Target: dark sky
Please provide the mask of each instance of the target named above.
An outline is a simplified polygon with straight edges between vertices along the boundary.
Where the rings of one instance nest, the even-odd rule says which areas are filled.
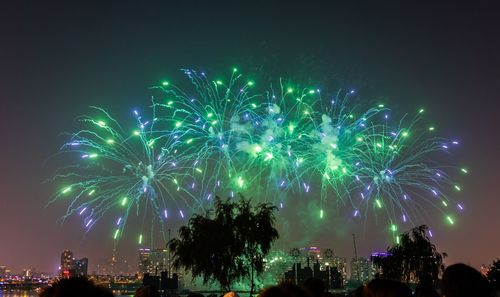
[[[472,1],[467,5],[455,2],[407,1],[403,4],[376,1],[377,5],[351,1],[230,1],[162,1],[158,4],[144,1],[3,1],[0,5],[0,231],[0,265],[7,265],[17,271],[29,266],[52,272],[57,268],[60,252],[68,248],[74,250],[77,256],[89,256],[92,265],[111,256],[111,243],[101,238],[107,234],[98,230],[84,238],[80,224],[71,220],[62,227],[56,223],[65,205],[44,208],[53,189],[42,182],[53,174],[53,165],[45,163],[64,141],[59,133],[76,129],[75,117],[87,111],[88,105],[99,105],[117,114],[128,115],[132,106],[148,104],[148,87],[168,77],[182,78],[177,69],[193,66],[218,75],[228,73],[235,64],[244,72],[259,69],[282,77],[310,74],[310,78],[330,78],[349,87],[358,87],[365,98],[385,98],[404,112],[424,105],[429,111],[429,117],[445,136],[458,136],[464,144],[454,156],[459,164],[467,164],[471,173],[458,200],[465,201],[466,209],[454,228],[444,227],[440,217],[429,223],[437,234],[434,239],[439,250],[449,253],[448,263],[460,261],[478,266],[500,256],[500,203],[497,188],[500,181],[500,125],[498,121],[500,76],[500,9],[491,2]],[[380,227],[347,226],[338,231],[338,226],[324,227],[309,238],[307,244],[333,247],[337,254],[352,257],[351,233],[358,232],[360,255],[388,246]],[[122,255],[131,255],[135,246],[122,244]],[[300,231],[287,230],[288,238],[302,238]],[[293,217],[293,210],[288,209],[285,214]]]

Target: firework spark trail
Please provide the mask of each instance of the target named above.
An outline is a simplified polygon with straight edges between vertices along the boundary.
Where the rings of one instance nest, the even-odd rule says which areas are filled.
[[[102,109],[97,107],[91,107],[100,115],[96,117],[84,116],[79,120],[90,127],[72,134],[70,141],[63,145],[62,152],[75,154],[81,163],[61,168],[60,172],[54,179],[66,181],[66,186],[54,196],[52,202],[69,195],[73,197],[63,219],[75,212],[84,217],[84,226],[88,230],[98,221],[114,208],[119,208],[121,214],[117,220],[115,238],[122,234],[130,212],[135,206],[150,207],[162,221],[169,208],[191,208],[200,199],[191,195],[181,187],[176,185],[178,180],[184,177],[185,170],[181,167],[186,156],[179,153],[178,143],[167,134],[161,127],[157,127],[156,123],[157,119],[143,120],[138,111],[134,111],[136,122],[136,129],[127,133],[118,122]],[[137,214],[141,210],[137,207]],[[183,195],[178,194],[182,191]]]
[[[136,110],[132,111],[136,122],[134,131],[127,131],[103,109],[92,107],[100,115],[96,117],[82,117],[81,122],[89,127],[72,134],[71,139],[62,148],[62,152],[78,154],[81,164],[67,166],[54,179],[67,181],[67,185],[55,195],[54,200],[67,196],[72,196],[65,218],[75,212],[84,217],[85,228],[89,229],[103,217],[119,208],[114,239],[121,237],[131,210],[144,210],[144,217],[149,206],[161,223],[174,214],[182,218],[194,211],[210,206],[215,195],[234,197],[241,192],[261,201],[271,202],[283,207],[288,195],[317,197],[320,206],[319,219],[326,217],[329,208],[344,207],[356,217],[387,216],[391,232],[397,231],[396,222],[409,223],[421,222],[426,208],[437,208],[448,223],[454,224],[453,201],[449,196],[450,190],[460,191],[461,187],[453,182],[444,165],[439,163],[438,153],[449,150],[459,142],[433,136],[435,127],[422,128],[419,124],[424,110],[419,110],[411,121],[405,115],[395,125],[389,120],[390,110],[382,104],[367,108],[361,105],[352,106],[350,102],[356,92],[340,90],[328,100],[317,88],[301,88],[280,82],[278,89],[268,88],[260,91],[253,81],[244,80],[235,68],[229,81],[209,80],[205,74],[190,70],[183,70],[193,86],[189,91],[166,82],[154,88],[160,92],[153,100],[150,118],[146,119]],[[463,203],[455,204],[458,212],[463,211]],[[461,173],[467,174],[467,169],[462,168]]]
[[[377,216],[377,209],[385,208],[386,214],[392,221],[391,228],[395,229],[397,220],[402,223],[422,221],[423,211],[414,211],[410,212],[410,208],[417,209],[424,205],[435,208],[444,215],[448,223],[454,223],[451,213],[453,207],[451,198],[446,194],[451,188],[460,191],[460,186],[454,184],[450,177],[444,170],[446,166],[435,161],[439,152],[448,152],[449,144],[458,145],[457,141],[448,141],[443,138],[433,136],[435,128],[431,126],[425,130],[417,126],[422,111],[404,127],[404,121],[401,121],[400,126],[391,129],[385,124],[377,128],[377,133],[373,133],[371,137],[362,142],[363,146],[357,150],[357,155],[360,165],[356,173],[360,187],[360,191],[363,201],[358,204],[365,206],[365,213],[369,213],[369,208],[374,209],[373,213]],[[463,210],[463,205],[459,203],[455,205],[458,211]],[[467,169],[462,169],[462,173],[467,173]]]

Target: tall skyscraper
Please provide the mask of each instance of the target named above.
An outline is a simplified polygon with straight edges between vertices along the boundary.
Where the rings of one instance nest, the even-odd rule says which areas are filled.
[[[361,281],[359,282],[365,283],[369,282],[374,276],[374,269],[373,265],[371,261],[362,257],[361,257],[356,258],[358,259],[354,258],[351,261],[351,279],[354,280]]]
[[[153,271],[149,272],[151,273],[158,274],[163,271],[168,271],[168,249],[159,248],[157,249],[153,249],[151,252],[151,262]]]
[[[63,277],[69,278],[70,277],[87,276],[88,266],[88,258],[76,259],[74,257],[73,252],[69,250],[65,250],[61,255],[61,259],[60,274]]]
[[[6,275],[7,267],[5,266],[0,266],[0,277],[4,276]]]
[[[342,287],[346,284],[347,278],[347,261],[345,257],[333,256],[328,261],[329,266],[338,272],[340,277],[342,281]]]
[[[61,255],[60,274],[64,277],[70,277],[71,275],[71,271],[74,257],[72,251],[68,250],[65,250]]]
[[[168,250],[161,248],[154,249],[144,248],[140,248],[138,251],[138,275],[143,275],[148,272],[151,275],[159,275],[163,271],[168,271]]]
[[[22,276],[25,278],[29,278],[33,277],[34,272],[33,268],[27,268],[23,269],[23,271]]]
[[[151,273],[152,266],[151,255],[151,249],[147,248],[140,248],[138,251],[138,267],[137,272],[140,277],[142,276],[146,273]]]
[[[72,268],[71,272],[72,276],[83,277],[87,276],[88,266],[88,258],[85,257],[81,259],[74,259],[73,261]]]
[[[373,252],[370,257],[370,261],[371,261],[373,265],[374,272],[373,272],[375,276],[381,274],[382,270],[383,269],[375,264],[378,264],[376,263],[382,261],[380,260],[387,257],[391,255],[390,254],[386,252]]]

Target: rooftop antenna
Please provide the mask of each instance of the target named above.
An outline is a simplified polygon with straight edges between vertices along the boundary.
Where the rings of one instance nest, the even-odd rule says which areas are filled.
[[[355,255],[355,259],[356,261],[358,257],[357,256],[357,249],[356,245],[355,234],[352,234],[353,239],[354,251]]]
[[[359,282],[360,279],[360,275],[358,259],[356,243],[355,236],[354,232],[352,235],[354,248],[355,260],[356,266],[355,264],[356,270],[356,275]]]
[[[171,241],[171,230],[169,227],[168,232],[168,242],[167,244],[168,260],[167,277],[171,278],[171,254],[169,245]]]

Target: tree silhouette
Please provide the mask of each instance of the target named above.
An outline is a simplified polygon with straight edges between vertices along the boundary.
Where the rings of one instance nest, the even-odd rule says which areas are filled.
[[[490,267],[490,269],[487,275],[487,277],[491,284],[496,290],[500,292],[500,259],[496,259]]]
[[[427,235],[428,227],[425,225],[421,225],[410,230],[400,235],[399,243],[387,249],[388,255],[387,257],[375,259],[375,265],[381,268],[383,277],[403,281],[407,283],[411,280],[417,280],[430,279],[436,282],[440,273],[444,271],[443,259],[447,254],[437,252],[435,245],[431,243]]]
[[[181,227],[179,231],[179,238],[173,239],[168,246],[173,255],[173,266],[177,268],[183,267],[191,272],[194,277],[201,276],[204,284],[214,281],[218,282],[224,291],[230,291],[234,282],[250,277],[252,294],[254,289],[255,277],[264,271],[264,258],[270,250],[272,244],[278,237],[278,233],[274,226],[275,220],[274,211],[278,208],[266,203],[259,204],[253,209],[250,202],[243,197],[237,202],[230,200],[223,200],[216,196],[215,211],[209,211],[202,215],[193,215],[186,226]]]

